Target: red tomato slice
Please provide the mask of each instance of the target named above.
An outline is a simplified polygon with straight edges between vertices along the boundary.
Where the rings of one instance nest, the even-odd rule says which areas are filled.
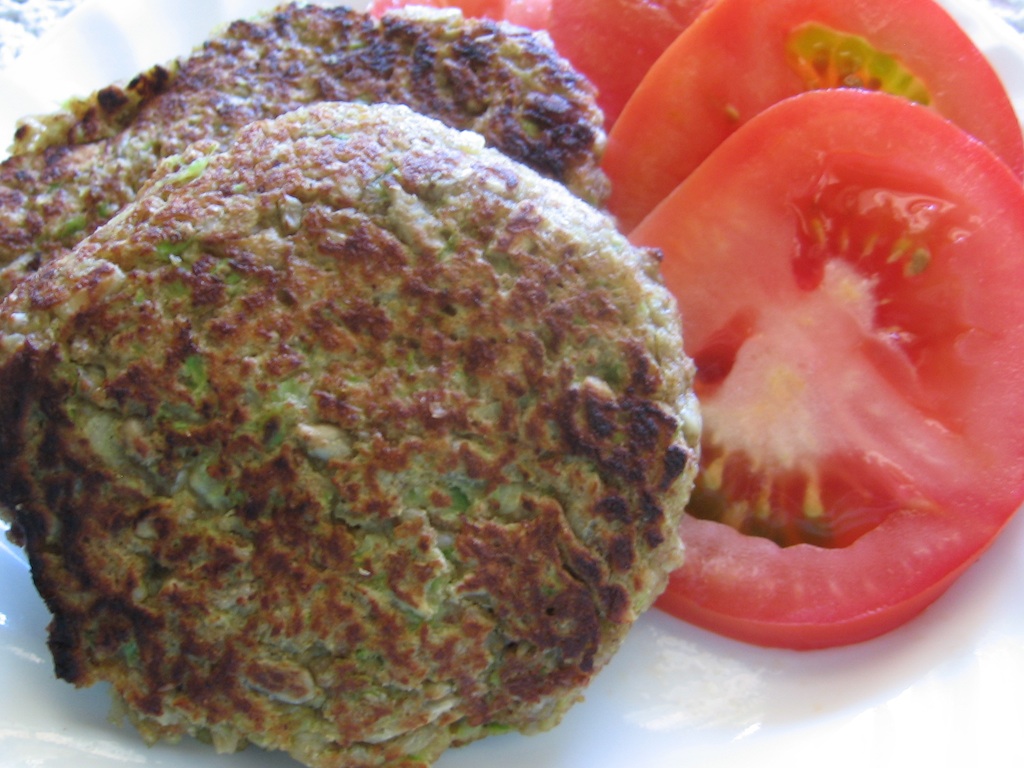
[[[861,641],[896,627],[926,607],[988,546],[1024,498],[1024,187],[985,146],[926,108],[889,95],[859,90],[822,90],[790,97],[753,118],[724,142],[633,231],[631,240],[664,249],[663,273],[682,310],[686,348],[697,364],[697,390],[703,410],[702,470],[682,530],[689,552],[660,605],[680,617],[739,639],[766,645],[809,648]]]
[[[551,0],[549,32],[560,53],[564,56],[598,88],[598,103],[604,111],[608,127],[614,123],[626,102],[656,59],[672,42],[713,0]]]
[[[1024,173],[1024,141],[1021,129],[1003,85],[989,63],[947,12],[931,0],[772,0],[720,0],[668,48],[644,78],[610,132],[603,166],[614,184],[609,206],[627,232],[709,154],[727,135],[769,105],[806,89],[849,85],[885,90],[914,99],[927,99],[932,107],[990,146],[1019,177]]]

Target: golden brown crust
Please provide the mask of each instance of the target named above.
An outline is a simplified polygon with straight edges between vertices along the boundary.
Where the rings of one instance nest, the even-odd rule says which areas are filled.
[[[235,22],[190,55],[143,73],[125,85],[110,85],[88,98],[72,102],[66,112],[23,122],[15,133],[14,155],[0,166],[0,266],[11,265],[0,276],[0,292],[7,292],[23,275],[82,239],[133,198],[161,159],[181,152],[190,142],[210,138],[224,145],[240,127],[254,120],[275,117],[302,105],[324,101],[403,104],[454,127],[477,131],[502,152],[563,183],[597,206],[607,197],[607,181],[598,166],[605,139],[592,88],[535,33],[486,20],[462,18],[458,13],[388,14],[380,21],[345,8],[285,4],[257,20]]]
[[[80,685],[109,679],[132,720],[149,739],[208,734],[221,749],[252,741],[316,766],[427,764],[443,749],[503,729],[535,730],[553,725],[617,648],[636,616],[648,608],[682,554],[676,530],[695,472],[698,421],[674,303],[658,279],[654,253],[629,246],[610,220],[565,191],[461,134],[400,107],[334,105],[303,110],[246,128],[228,151],[203,143],[163,165],[134,204],[65,257],[51,261],[0,303],[0,499],[30,557],[35,582],[54,615],[50,642],[59,676]]]

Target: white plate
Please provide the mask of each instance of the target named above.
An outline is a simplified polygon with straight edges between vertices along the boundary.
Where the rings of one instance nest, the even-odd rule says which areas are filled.
[[[652,611],[639,622],[622,650],[557,730],[537,736],[502,735],[445,754],[437,768],[651,768],[775,766],[816,768],[821,765],[1024,767],[1024,516],[1018,515],[993,549],[923,616],[888,636],[853,647],[812,653],[765,650],[724,640]],[[286,767],[296,765],[284,756],[252,750],[224,757],[197,743],[146,748],[132,730],[107,723],[108,699],[104,689],[76,690],[54,678],[44,636],[49,616],[34,590],[21,552],[1,542],[0,559],[0,768],[147,766],[174,768]],[[9,136],[17,116],[51,109],[69,95],[85,93],[187,51],[220,22],[250,14],[267,3],[260,0],[186,0],[90,0],[0,75],[0,136]],[[1024,114],[1024,42],[973,0],[944,0],[952,12],[994,62],[1010,88],[1019,114]]]

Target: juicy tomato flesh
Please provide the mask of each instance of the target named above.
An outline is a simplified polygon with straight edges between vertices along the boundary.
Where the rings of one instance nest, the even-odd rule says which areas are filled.
[[[1024,137],[1005,88],[987,60],[947,12],[932,0],[851,0],[842,3],[819,0],[719,0],[670,44],[643,78],[610,131],[603,165],[613,184],[609,207],[627,233],[726,137],[771,104],[812,88],[851,87],[882,90],[928,105],[985,143],[1020,177],[1024,174]]]
[[[1015,176],[983,145],[924,107],[884,94],[855,90],[829,90],[800,94],[767,109],[730,137],[630,234],[634,242],[664,250],[663,273],[681,308],[686,346],[697,365],[697,390],[703,409],[702,469],[683,529],[689,554],[661,604],[683,618],[752,642],[801,648],[862,640],[889,630],[924,608],[987,546],[1024,497],[1024,390],[1024,306],[1017,287],[1024,283],[1024,190]]]
[[[903,96],[918,103],[929,104],[933,100],[926,84],[922,81],[893,54],[875,49],[867,39],[858,35],[849,35],[814,21],[792,28],[786,44],[786,57],[790,66],[802,79],[807,89],[847,87],[881,91]]]
[[[724,523],[749,536],[761,536],[784,546],[806,543],[824,547],[847,547],[899,509],[893,495],[901,477],[889,477],[884,466],[874,466],[858,455],[832,456],[813,467],[779,470],[769,477],[754,462],[749,454],[726,453],[721,446],[709,446],[704,468],[705,477],[693,494],[688,511],[697,518]]]

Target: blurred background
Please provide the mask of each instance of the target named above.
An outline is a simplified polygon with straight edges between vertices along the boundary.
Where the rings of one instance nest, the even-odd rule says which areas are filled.
[[[84,0],[0,0],[0,69],[14,59],[21,50],[57,20]]]
[[[987,3],[991,6],[1018,31],[1024,33],[1024,0],[987,0]]]

